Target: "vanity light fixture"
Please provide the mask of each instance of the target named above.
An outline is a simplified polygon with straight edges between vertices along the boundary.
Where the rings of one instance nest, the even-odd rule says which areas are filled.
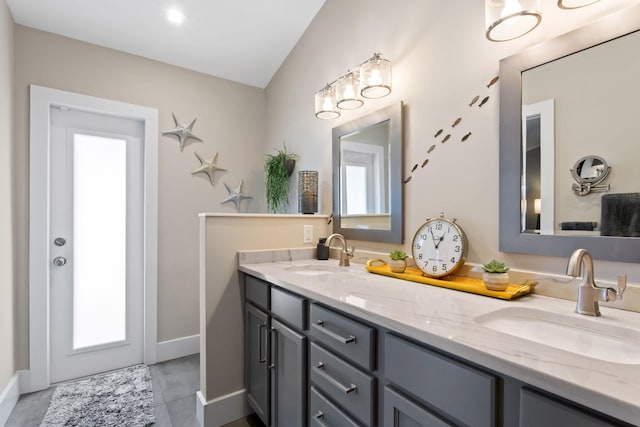
[[[336,95],[334,86],[327,84],[324,88],[315,93],[315,114],[318,119],[334,119],[340,116],[340,112],[337,110],[336,103]]]
[[[339,78],[336,83],[336,96],[338,108],[348,110],[360,108],[364,103],[360,94],[360,84],[359,71],[349,71],[347,74]]]
[[[391,79],[391,62],[382,58],[381,53],[374,53],[372,57],[353,70],[348,70],[346,74],[329,83],[315,94],[315,114],[318,119],[334,119],[340,116],[340,110],[350,110],[360,108],[364,103],[363,98],[373,99],[384,97],[391,93],[392,88]]]
[[[361,96],[372,99],[384,97],[391,93],[391,62],[382,58],[380,53],[375,53],[372,57],[360,66],[361,88]]]
[[[584,7],[590,5],[599,1],[600,0],[558,0],[558,6],[562,9],[574,9]]]
[[[542,19],[541,10],[541,0],[485,0],[486,36],[488,40],[498,42],[511,40],[517,38],[526,34],[538,26]]]

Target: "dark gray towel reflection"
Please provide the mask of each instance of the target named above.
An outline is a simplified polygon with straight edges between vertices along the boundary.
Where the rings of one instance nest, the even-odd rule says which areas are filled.
[[[640,237],[640,193],[620,193],[603,195],[601,199],[601,235],[606,236],[633,237]]]

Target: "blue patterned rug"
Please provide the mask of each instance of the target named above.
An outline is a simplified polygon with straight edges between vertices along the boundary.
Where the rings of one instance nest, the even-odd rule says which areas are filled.
[[[155,420],[152,386],[149,368],[144,365],[137,365],[128,368],[57,386],[41,427],[109,427],[113,426],[144,427],[153,424]]]

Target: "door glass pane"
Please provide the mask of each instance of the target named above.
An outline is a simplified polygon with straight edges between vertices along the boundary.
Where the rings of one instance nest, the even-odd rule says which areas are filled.
[[[73,349],[121,341],[126,339],[126,140],[75,134],[73,140],[73,331]]]
[[[349,196],[349,198],[346,202],[346,214],[367,214],[367,168],[362,166],[346,165],[345,169],[346,192]]]

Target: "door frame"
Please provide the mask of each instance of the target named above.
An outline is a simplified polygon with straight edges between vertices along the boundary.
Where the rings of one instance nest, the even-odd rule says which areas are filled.
[[[144,248],[144,291],[143,362],[151,365],[157,361],[157,259],[158,151],[158,109],[146,107],[34,85],[30,85],[30,125],[29,249],[29,392],[40,390],[50,387],[50,349],[49,332],[50,312],[49,308],[50,296],[49,270],[50,266],[50,242],[41,236],[49,237],[49,213],[50,107],[62,106],[77,110],[144,121],[143,159],[144,163]]]

